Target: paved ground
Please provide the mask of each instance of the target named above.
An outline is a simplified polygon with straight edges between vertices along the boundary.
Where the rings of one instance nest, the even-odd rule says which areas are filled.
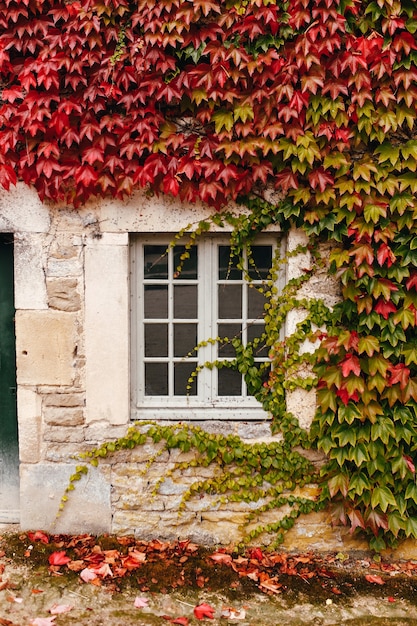
[[[50,536],[43,533],[13,533],[5,532],[0,539],[0,626],[54,626],[148,625],[179,624],[185,626],[201,624],[254,626],[339,625],[371,626],[417,624],[417,563],[374,560],[370,554],[352,555],[339,554],[317,555],[270,554],[258,549],[240,555],[221,550],[204,550],[188,542],[171,544],[106,537],[98,539],[88,536],[74,537]]]

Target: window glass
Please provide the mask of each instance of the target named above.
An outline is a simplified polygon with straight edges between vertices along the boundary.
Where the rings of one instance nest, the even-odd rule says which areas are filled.
[[[198,269],[198,259],[197,254],[198,250],[198,246],[194,245],[191,249],[187,251],[185,246],[178,245],[174,247],[173,256],[173,261],[174,279],[187,280],[197,279]],[[189,258],[184,259],[180,258],[185,254],[189,255]]]
[[[144,248],[144,278],[163,279],[168,277],[168,258],[166,254],[166,245],[146,245]]]
[[[226,368],[222,368],[217,371],[218,379],[218,396],[242,396],[242,378],[240,374],[236,371],[232,369]]]
[[[220,280],[240,280],[242,277],[242,271],[237,268],[237,263],[238,259],[236,257],[230,258],[231,250],[230,246],[219,245],[218,248],[219,270],[218,273]]]
[[[150,396],[164,396],[168,395],[168,363],[145,363],[145,395]]]
[[[242,285],[236,284],[220,284],[218,291],[218,298],[219,318],[226,319],[232,319],[241,318],[242,314]]]
[[[198,317],[198,289],[197,285],[182,285],[174,284],[174,318],[179,319],[194,319]]]
[[[193,352],[197,344],[197,324],[174,324],[174,357],[184,357]]]
[[[145,357],[155,357],[168,356],[168,325],[164,324],[145,324]]]
[[[155,319],[153,318],[166,319],[168,316],[168,286],[164,285],[144,285],[144,317],[148,319]]]

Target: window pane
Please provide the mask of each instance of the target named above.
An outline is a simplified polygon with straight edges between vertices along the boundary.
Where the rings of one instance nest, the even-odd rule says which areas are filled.
[[[187,279],[197,279],[198,275],[197,256],[197,246],[194,244],[188,252],[189,258],[181,262],[181,255],[186,252],[185,246],[175,246],[173,254],[174,256],[174,277],[182,280]],[[177,268],[180,267],[179,274]]]
[[[219,246],[218,249],[219,273],[219,280],[240,280],[242,277],[242,272],[236,267],[237,259],[236,257],[233,257],[231,265],[230,260],[230,254],[231,250],[230,246]]]
[[[145,395],[152,396],[156,396],[160,395],[164,396],[168,395],[168,363],[145,363]]]
[[[144,245],[144,275],[145,279],[151,278],[156,279],[168,279],[168,257],[166,253],[167,246],[161,245]]]
[[[248,319],[256,319],[264,317],[264,308],[266,300],[264,295],[258,291],[255,287],[248,287]]]
[[[145,356],[148,357],[168,356],[168,328],[167,324],[145,324]]]
[[[255,267],[250,263],[248,268],[249,272],[249,276],[253,279],[267,279],[272,263],[272,246],[262,246],[256,245],[251,247],[253,262],[254,260]]]
[[[164,319],[168,317],[168,286],[164,285],[145,285],[144,290],[144,318],[160,318]]]
[[[193,379],[191,390],[187,390],[188,381],[192,373],[196,367],[196,363],[174,363],[174,395],[178,396],[179,395],[185,396],[186,395],[194,396],[197,395],[197,391],[198,379]]]
[[[220,284],[218,290],[218,302],[219,318],[240,319],[242,316],[242,286],[234,284]]]
[[[240,373],[234,370],[227,368],[217,369],[218,375],[218,396],[238,396],[242,395],[242,377]]]
[[[198,294],[198,290],[197,285],[174,285],[174,318],[197,318],[198,314],[197,300]]]
[[[253,324],[248,327],[247,332],[247,338],[248,342],[253,342],[254,339],[261,336],[264,331],[264,324]],[[268,348],[265,344],[265,340],[258,344],[254,351],[254,357],[265,358],[267,357],[269,352]]]
[[[197,344],[197,324],[174,324],[174,357],[180,357],[185,356],[194,350]]]
[[[231,340],[236,337],[241,340],[241,332],[242,328],[240,324],[225,324],[223,323],[218,325],[218,336],[222,338],[227,337],[230,341],[229,343],[218,343],[218,357],[236,357],[236,352],[232,345],[231,346]]]

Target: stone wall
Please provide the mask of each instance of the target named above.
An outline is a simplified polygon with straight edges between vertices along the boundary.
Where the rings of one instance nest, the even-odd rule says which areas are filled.
[[[139,195],[124,203],[113,201],[92,203],[78,211],[65,207],[49,207],[40,202],[35,192],[19,185],[15,191],[0,193],[0,232],[13,232],[15,236],[15,284],[17,366],[21,493],[21,525],[23,529],[41,528],[58,532],[113,532],[163,538],[187,537],[206,544],[236,542],[240,536],[239,526],[244,518],[245,507],[240,504],[223,505],[208,496],[188,502],[182,515],[178,516],[178,507],[183,493],[192,482],[210,475],[210,468],[191,468],[162,482],[157,496],[153,495],[154,485],[182,458],[178,452],[163,451],[149,468],[148,460],[158,452],[153,445],[111,456],[81,480],[60,517],[56,515],[61,496],[76,465],[72,455],[123,435],[130,422],[129,389],[129,233],[175,231],[208,215],[210,211],[201,206],[185,207],[169,201]],[[342,549],[364,546],[347,538],[347,534],[331,528],[325,515],[314,515],[302,520],[288,535],[288,546],[300,549]],[[235,432],[248,441],[271,440],[268,424],[210,422],[207,427],[214,432]],[[311,422],[315,405],[314,393],[295,391],[288,395],[288,405],[305,427]],[[304,295],[321,296],[330,306],[338,299],[338,285],[323,274],[304,287]],[[290,259],[287,270],[288,279],[297,276],[310,262],[307,254]],[[305,239],[296,231],[289,233],[287,244],[290,251]],[[302,317],[302,311],[289,317],[287,328],[291,331]]]

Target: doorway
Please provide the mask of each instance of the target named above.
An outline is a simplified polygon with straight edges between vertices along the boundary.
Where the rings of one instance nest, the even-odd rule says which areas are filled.
[[[14,318],[15,313],[14,302],[14,253],[13,236],[8,234],[0,234],[0,523],[14,523],[19,521],[19,459],[17,418],[16,365]]]

